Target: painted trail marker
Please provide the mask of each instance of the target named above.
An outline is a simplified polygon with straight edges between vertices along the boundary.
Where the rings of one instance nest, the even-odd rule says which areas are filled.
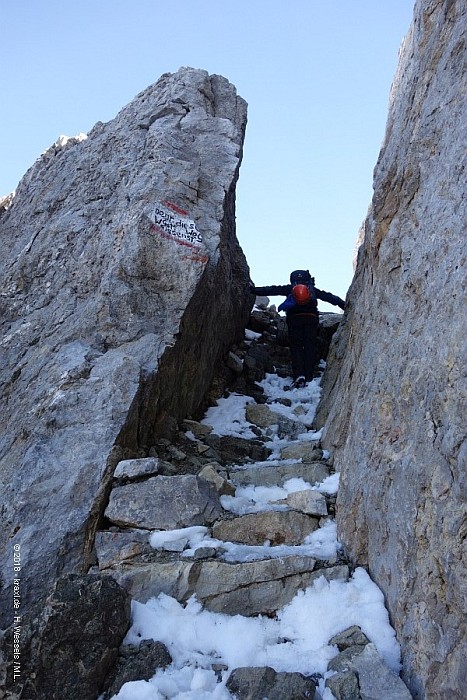
[[[199,262],[206,263],[209,258],[204,252],[204,243],[202,235],[198,230],[194,221],[190,219],[188,213],[176,205],[167,201],[154,204],[148,214],[148,216],[152,223],[151,227],[151,231],[171,240],[180,245],[190,249],[190,254],[183,256],[187,259]]]

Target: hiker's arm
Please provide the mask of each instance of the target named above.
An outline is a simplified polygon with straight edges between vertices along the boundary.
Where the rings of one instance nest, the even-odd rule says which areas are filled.
[[[250,287],[250,291],[254,294],[258,296],[279,296],[277,295],[287,296],[291,291],[291,285],[273,285],[271,286],[257,287],[253,285]]]
[[[315,287],[315,290],[317,298],[323,301],[339,307],[343,310],[345,307],[345,303],[342,299],[337,296],[325,291],[319,289]]]

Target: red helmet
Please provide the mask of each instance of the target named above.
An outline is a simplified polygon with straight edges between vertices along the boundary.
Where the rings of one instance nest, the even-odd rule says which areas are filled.
[[[293,287],[293,295],[296,300],[298,304],[305,304],[309,302],[311,298],[310,290],[308,289],[307,285],[303,284],[298,284]]]

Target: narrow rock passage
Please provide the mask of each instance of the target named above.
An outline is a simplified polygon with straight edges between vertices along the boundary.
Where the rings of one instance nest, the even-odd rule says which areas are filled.
[[[399,648],[384,605],[383,596],[363,569],[354,570],[344,558],[337,540],[334,514],[339,475],[333,472],[332,456],[322,451],[313,421],[320,394],[320,376],[303,389],[287,390],[291,380],[274,372],[263,372],[251,392],[227,391],[205,414],[201,421],[186,420],[177,441],[162,441],[158,450],[173,461],[154,456],[120,462],[106,514],[108,529],[97,534],[96,547],[99,570],[115,577],[133,596],[133,623],[126,639],[127,655],[105,696],[120,700],[175,698],[270,698],[306,697],[326,700],[358,698],[404,699],[412,697],[399,678]],[[156,642],[164,644],[171,657],[158,667],[152,656],[144,673],[136,659]],[[247,331],[244,348],[243,366],[259,352],[265,333]],[[250,362],[256,374],[262,371]],[[286,376],[287,366],[278,369]]]

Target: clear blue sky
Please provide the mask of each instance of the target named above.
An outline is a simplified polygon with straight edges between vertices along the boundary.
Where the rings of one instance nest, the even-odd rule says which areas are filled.
[[[108,121],[140,91],[158,79],[163,72],[174,72],[183,65],[226,76],[250,106],[243,162],[237,192],[237,234],[250,266],[252,278],[257,285],[287,283],[290,270],[306,266],[316,277],[316,286],[344,297],[351,280],[354,243],[372,197],[372,173],[384,135],[390,86],[397,66],[399,46],[411,23],[413,0],[235,0],[82,0],[78,3],[49,0],[26,0],[2,3],[0,141],[0,195],[10,193],[36,158],[62,134],[70,136],[89,131],[97,121]]]

